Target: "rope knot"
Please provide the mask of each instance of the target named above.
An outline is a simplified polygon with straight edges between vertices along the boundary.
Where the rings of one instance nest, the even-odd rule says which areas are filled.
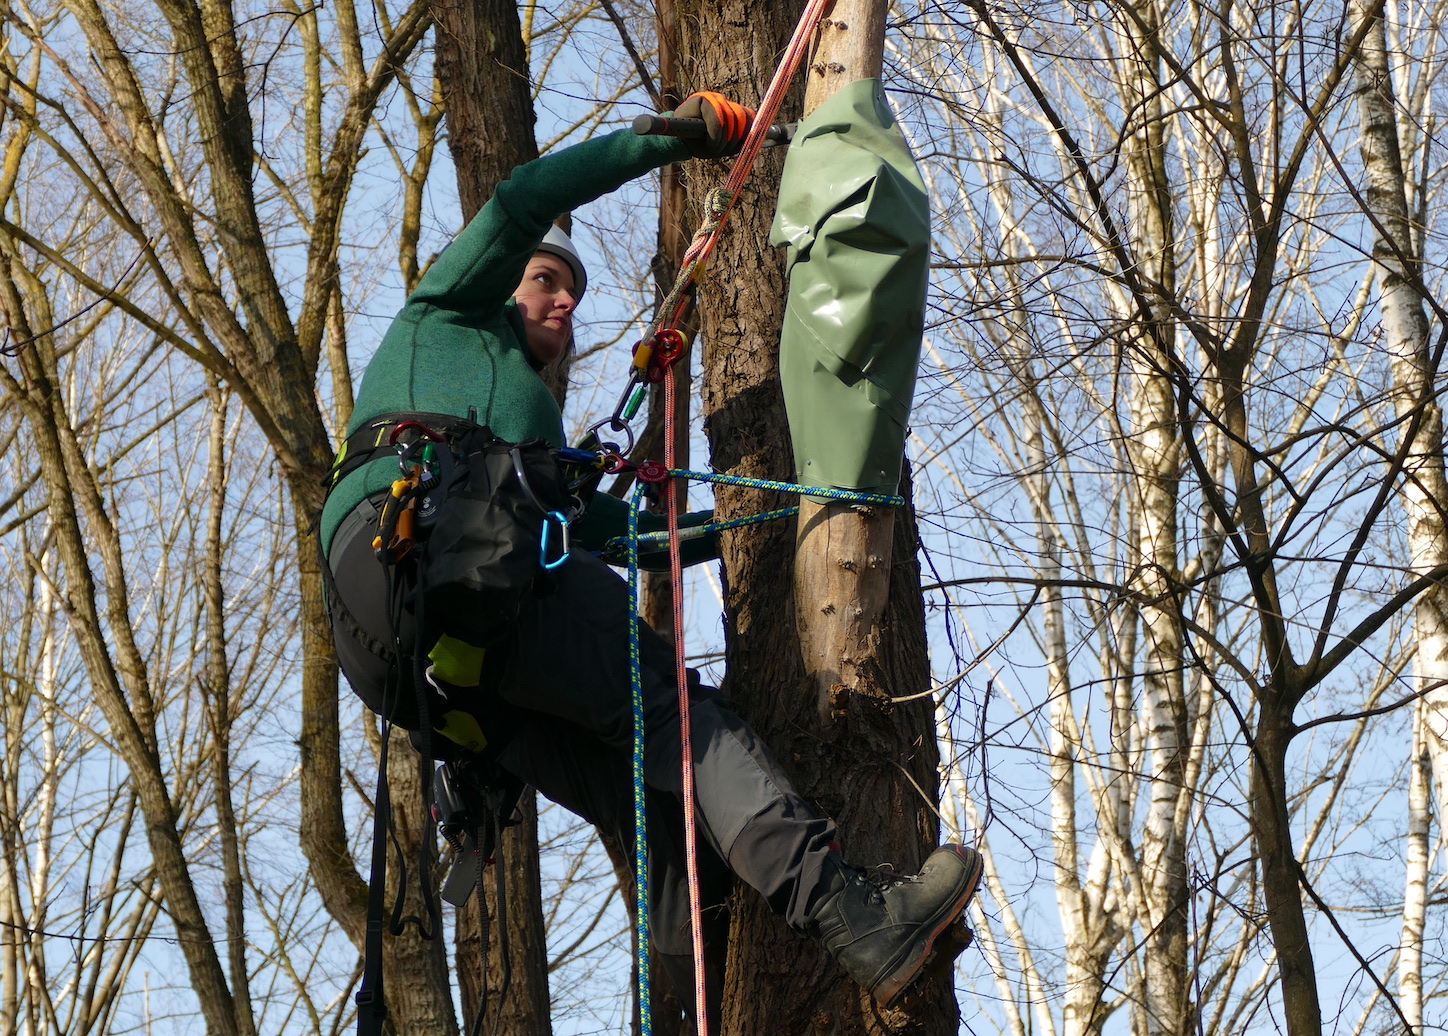
[[[732,204],[733,197],[732,192],[723,186],[716,186],[708,192],[705,201],[705,207],[707,215],[713,218],[723,217],[728,211]]]

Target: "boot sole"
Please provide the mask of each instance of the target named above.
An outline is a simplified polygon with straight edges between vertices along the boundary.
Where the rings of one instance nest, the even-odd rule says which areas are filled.
[[[957,899],[939,914],[932,925],[921,929],[920,937],[905,947],[898,962],[883,979],[872,988],[871,995],[884,1007],[889,1007],[920,973],[932,952],[935,941],[963,912],[977,891],[983,876],[983,858],[973,850],[965,849],[963,853],[958,852],[967,866],[967,878],[962,892]]]

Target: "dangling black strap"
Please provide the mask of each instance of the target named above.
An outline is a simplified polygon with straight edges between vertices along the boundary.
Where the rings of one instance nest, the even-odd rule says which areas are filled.
[[[355,1000],[358,1006],[358,1036],[382,1036],[387,1010],[384,997],[383,944],[388,839],[395,837],[391,818],[388,761],[392,725],[389,712],[382,717],[377,790],[374,799],[374,826],[363,974]],[[425,801],[427,832],[423,837],[419,855],[420,883],[430,927],[414,915],[402,916],[407,880],[405,864],[400,853],[401,879],[388,930],[394,935],[400,934],[408,923],[415,924],[424,941],[436,937],[441,927],[441,915],[428,878],[429,851],[433,839],[430,803]],[[430,796],[430,721],[426,690],[426,661],[414,647],[414,687],[424,738],[420,767],[425,800]],[[394,615],[392,638],[395,658],[401,655]],[[423,621],[420,589],[415,603],[419,628]],[[387,598],[394,598],[390,577],[387,581]],[[394,664],[390,679],[395,677],[398,666]],[[384,703],[390,697],[384,691]]]
[[[384,721],[377,787],[374,802],[374,825],[366,929],[364,965],[361,981],[355,1000],[358,1008],[357,1036],[382,1036],[387,1010],[384,997],[383,966],[383,918],[386,881],[387,831],[391,824],[390,797],[387,775],[389,732]]]
[[[496,1036],[511,983],[511,962],[507,928],[505,864],[503,860],[502,838],[504,823],[504,813],[508,808],[505,796],[493,800],[486,822],[492,823],[492,862],[495,873],[495,895],[498,917],[497,923],[501,933],[500,951],[502,975],[494,1018],[490,1033]],[[470,1028],[470,1036],[478,1036],[489,1005],[487,960],[490,929],[490,923],[480,875],[478,881],[478,899],[481,975],[477,1013]]]

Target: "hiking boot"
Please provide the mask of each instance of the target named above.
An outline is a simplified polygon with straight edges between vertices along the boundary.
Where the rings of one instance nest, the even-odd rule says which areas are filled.
[[[874,881],[849,868],[832,855],[809,913],[814,933],[825,949],[839,961],[849,975],[883,1005],[888,1006],[917,975],[928,958],[936,938],[960,916],[979,885],[983,869],[982,857],[971,848],[950,844],[936,849],[916,874]]]

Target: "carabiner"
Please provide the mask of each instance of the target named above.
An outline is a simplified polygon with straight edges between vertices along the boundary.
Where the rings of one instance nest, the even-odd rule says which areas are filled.
[[[568,559],[570,547],[569,528],[566,516],[560,511],[554,510],[545,514],[540,539],[540,566],[547,571],[552,571],[558,568]],[[556,522],[561,532],[561,547],[559,556],[549,561],[549,531],[551,522]]]
[[[401,433],[408,430],[417,430],[423,439],[438,442],[446,442],[445,438],[427,426],[417,421],[402,421],[393,427],[388,437],[388,445],[397,445],[397,440]]]
[[[625,455],[631,451],[634,445],[634,438],[629,424],[619,416],[613,415],[598,422],[588,428],[585,433],[585,438],[591,434],[599,443],[599,447],[609,453]],[[621,433],[625,439],[622,444],[606,441],[598,434],[599,430],[604,428],[613,433]]]

